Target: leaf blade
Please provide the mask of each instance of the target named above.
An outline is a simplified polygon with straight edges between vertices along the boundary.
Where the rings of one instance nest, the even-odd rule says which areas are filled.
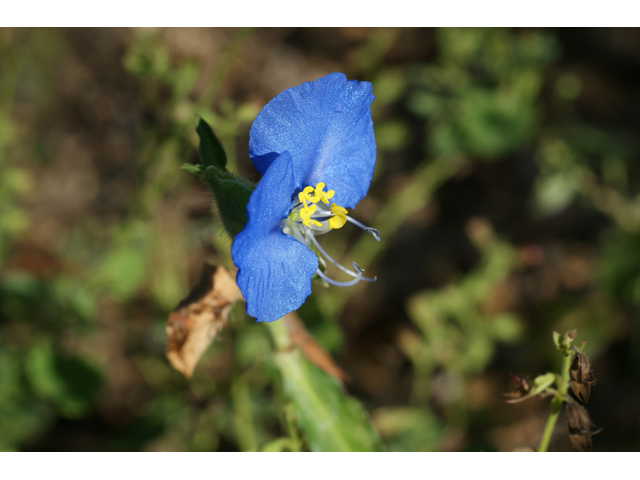
[[[198,116],[196,123],[196,130],[200,139],[200,144],[199,148],[202,161],[205,166],[209,166],[212,165],[226,171],[227,157],[223,147],[211,128],[207,122],[202,117]]]
[[[315,451],[382,451],[379,437],[369,422],[365,410],[357,400],[346,395],[338,381],[306,360],[298,350],[281,351],[275,355],[275,361],[282,375],[285,393],[292,401],[295,413],[301,428],[305,432],[310,448]]]

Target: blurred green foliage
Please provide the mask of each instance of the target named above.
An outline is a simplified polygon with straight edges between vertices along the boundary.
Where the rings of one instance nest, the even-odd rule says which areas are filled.
[[[0,29],[0,450],[66,449],[211,451],[362,450],[417,451],[450,449],[491,450],[509,447],[499,430],[520,418],[501,402],[510,370],[524,370],[536,376],[556,360],[547,347],[551,332],[578,328],[596,368],[599,356],[621,348],[630,359],[629,373],[602,372],[628,386],[638,379],[640,331],[635,312],[640,301],[640,207],[637,139],[624,128],[590,120],[579,107],[590,78],[563,61],[563,37],[557,31],[524,29],[346,30],[337,56],[330,41],[317,51],[319,30],[271,31],[245,29],[201,32],[181,37],[181,31],[143,30],[115,31],[83,50],[90,32]],[[331,68],[373,83],[376,99],[372,107],[379,155],[372,189],[353,214],[382,232],[381,243],[342,228],[322,244],[339,261],[356,261],[379,276],[376,284],[345,289],[314,287],[314,294],[298,312],[311,334],[354,379],[344,387],[293,351],[279,351],[265,325],[252,324],[239,304],[232,312],[229,327],[209,349],[189,382],[164,359],[166,316],[187,293],[203,260],[230,266],[229,243],[204,186],[180,166],[198,163],[197,116],[207,120],[225,150],[228,170],[257,181],[245,154],[249,128],[261,106],[283,87],[274,71],[287,76],[286,86],[293,86],[304,71],[327,73]],[[133,146],[125,160],[92,159],[99,192],[88,205],[66,207],[47,192],[47,181],[60,182],[55,192],[65,192],[60,165],[79,172],[81,161],[65,157],[56,123],[87,133],[92,150],[113,148],[105,156],[126,148],[99,141],[98,131],[116,128],[110,123],[96,127],[102,108],[112,117],[134,115],[125,128]],[[625,425],[612,415],[605,426],[595,412],[591,417],[605,429],[594,444]],[[108,64],[102,46],[109,39],[119,45],[115,64]],[[455,230],[450,251],[431,239]],[[560,227],[580,221],[587,225],[569,238]],[[621,404],[634,405],[636,390],[623,390]],[[525,184],[510,185],[522,167],[527,171]],[[484,188],[479,199],[464,197],[479,184]],[[503,208],[521,202],[508,222]],[[456,260],[460,251],[471,252],[472,262]],[[118,111],[130,102],[135,115]],[[102,93],[115,103],[99,103]]]
[[[510,247],[492,238],[484,238],[479,246],[484,255],[481,266],[474,272],[466,276],[460,283],[435,292],[425,292],[412,297],[408,306],[409,315],[424,338],[409,337],[405,340],[406,352],[415,365],[413,386],[415,399],[425,402],[430,398],[429,386],[435,369],[444,366],[448,374],[459,377],[456,383],[463,384],[465,379],[481,372],[492,358],[497,342],[512,342],[520,337],[522,329],[519,319],[509,312],[484,313],[481,305],[517,265],[516,256]],[[483,235],[493,235],[489,231]]]
[[[409,81],[415,86],[409,99],[410,110],[429,121],[429,151],[434,155],[456,156],[467,155],[480,160],[498,160],[504,155],[524,146],[532,140],[541,117],[539,98],[546,66],[554,59],[557,48],[553,38],[541,32],[532,31],[516,36],[504,29],[442,29],[437,31],[436,40],[439,50],[439,61],[434,65],[419,65],[409,72]]]

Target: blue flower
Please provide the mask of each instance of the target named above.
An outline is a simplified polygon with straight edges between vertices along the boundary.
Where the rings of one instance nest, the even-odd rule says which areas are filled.
[[[365,226],[348,216],[346,208],[353,208],[367,193],[374,169],[376,150],[370,106],[374,98],[370,82],[348,81],[343,73],[333,73],[315,81],[285,90],[270,101],[262,110],[253,123],[250,132],[249,153],[254,165],[263,176],[253,192],[247,205],[247,224],[234,240],[231,251],[233,260],[238,269],[237,282],[244,296],[248,313],[260,322],[271,322],[300,307],[311,292],[311,278],[315,273],[332,285],[349,286],[361,280],[373,281],[362,276],[362,271],[354,262],[352,271],[335,262],[321,247],[314,237],[342,226],[348,221],[366,230],[379,240],[378,231]],[[325,275],[326,259],[353,278],[350,282],[336,282]]]

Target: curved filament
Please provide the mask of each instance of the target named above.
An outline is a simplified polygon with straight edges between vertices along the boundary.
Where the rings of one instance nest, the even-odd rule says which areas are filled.
[[[318,268],[316,272],[321,278],[330,284],[336,286],[344,287],[348,287],[357,284],[362,278],[362,270],[353,262],[354,268],[358,273],[354,279],[350,281],[346,282],[339,282],[329,278]]]
[[[336,261],[321,247],[319,243],[311,233],[307,232],[307,239],[311,240],[321,254],[334,265],[342,271],[347,274],[354,277],[360,277],[360,281],[361,280],[369,282],[373,282],[377,280],[377,277],[371,278],[363,277],[362,274],[363,270],[356,266],[358,264],[353,263],[357,268],[357,274],[343,266]]]
[[[374,228],[368,227],[360,222],[354,219],[349,216],[346,216],[347,220],[348,221],[359,227],[365,231],[365,232],[370,233],[378,242],[382,239],[378,230]]]

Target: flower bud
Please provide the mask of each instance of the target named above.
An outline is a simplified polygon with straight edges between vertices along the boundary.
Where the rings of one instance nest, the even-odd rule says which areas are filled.
[[[565,355],[569,355],[569,353],[571,348],[571,344],[575,338],[577,334],[577,330],[574,329],[565,333],[564,335],[560,335],[560,333],[553,331],[553,339],[557,349],[562,350]]]

